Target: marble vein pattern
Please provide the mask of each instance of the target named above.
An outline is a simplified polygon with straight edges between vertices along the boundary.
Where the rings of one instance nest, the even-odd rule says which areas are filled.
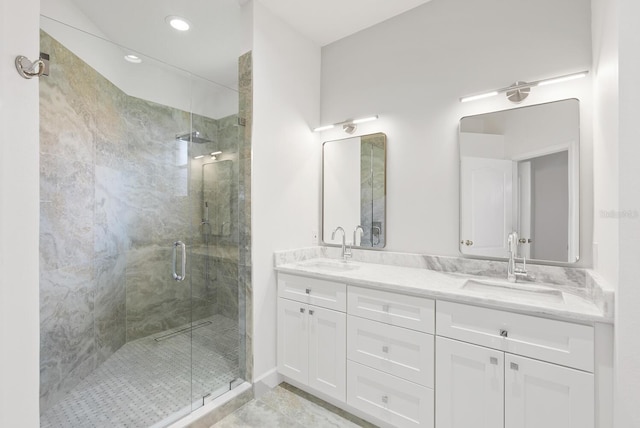
[[[245,257],[240,270],[239,253],[250,254],[250,197],[243,192],[250,192],[250,144],[245,127],[239,126],[238,115],[212,119],[129,96],[46,33],[41,31],[41,50],[51,54],[51,75],[40,81],[40,169],[41,217],[40,230],[41,356],[41,412],[44,412],[127,343],[200,319],[224,313],[243,328],[250,324],[237,316],[250,316],[250,266],[250,258]],[[203,216],[203,188],[202,161],[193,160],[194,154],[209,153],[218,149],[224,150],[220,158],[233,164],[224,177],[228,182],[224,206],[230,213],[221,236],[206,236],[201,227]],[[171,275],[172,244],[178,239],[189,245],[188,281],[176,284]],[[240,104],[244,115],[250,116],[250,61],[250,53],[241,64],[248,65]],[[202,145],[178,140],[175,135],[195,129],[211,141]],[[242,340],[241,353],[245,358],[248,346],[243,332],[238,330],[236,339]],[[242,363],[243,375],[248,370]]]
[[[463,288],[468,279],[497,280],[509,287],[513,287],[506,282],[506,266],[504,275],[496,275],[506,263],[473,259],[427,256],[411,254],[353,250],[353,259],[347,262],[356,268],[348,270],[323,269],[321,265],[314,264],[314,259],[339,262],[340,249],[332,247],[313,247],[275,253],[275,267],[277,271],[342,281],[351,284],[421,295],[434,298],[443,298],[507,309],[529,312],[533,314],[555,316],[578,321],[593,321],[609,323],[613,321],[613,291],[587,271],[573,268],[537,266],[533,273],[542,272],[541,277],[549,282],[528,282],[523,285],[539,285],[560,290],[563,294],[561,301],[551,302],[542,300],[532,293],[516,296],[516,293],[500,295],[489,291],[483,292]],[[483,262],[487,264],[482,271]]]
[[[210,428],[272,428],[289,427],[293,428],[312,427],[318,427],[353,428],[358,427],[371,428],[375,426],[288,384],[282,383],[258,399],[253,400],[215,424]]]

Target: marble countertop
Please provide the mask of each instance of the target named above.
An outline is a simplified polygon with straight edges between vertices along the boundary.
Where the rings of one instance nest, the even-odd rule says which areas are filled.
[[[275,269],[279,272],[342,282],[352,285],[381,289],[419,296],[466,303],[536,315],[546,316],[580,322],[592,322],[613,323],[613,314],[605,312],[588,296],[570,292],[555,284],[550,284],[526,282],[513,284],[503,279],[457,273],[443,272],[417,267],[412,267],[354,261],[345,262],[331,258],[320,257],[301,260],[276,262]]]

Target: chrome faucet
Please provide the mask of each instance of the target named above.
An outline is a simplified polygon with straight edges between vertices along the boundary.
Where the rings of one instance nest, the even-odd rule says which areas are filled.
[[[364,234],[364,230],[362,226],[361,225],[357,225],[354,230],[353,234],[353,238],[352,245],[355,246],[357,242],[357,233],[359,229],[361,232],[361,236],[365,235]]]
[[[345,261],[352,256],[351,249],[351,248],[346,246],[346,235],[344,229],[339,226],[333,231],[331,239],[334,240],[336,232],[341,231],[343,236],[342,237],[342,257]]]
[[[523,265],[522,269],[518,269],[516,265],[517,254],[517,250],[519,241],[517,232],[513,232],[509,233],[507,241],[508,242],[509,256],[508,266],[507,273],[507,281],[515,283],[518,277],[527,277],[528,275],[526,268],[526,257],[523,257]]]

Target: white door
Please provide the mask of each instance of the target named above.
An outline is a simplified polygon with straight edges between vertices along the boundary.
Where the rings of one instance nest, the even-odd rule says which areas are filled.
[[[435,389],[436,399],[436,428],[492,428],[503,427],[504,406],[504,356],[503,352],[440,337],[436,337],[436,385]]]
[[[309,306],[308,314],[309,318],[309,369],[308,382],[309,386],[341,401],[346,401],[346,314],[332,310]]]
[[[308,358],[309,354],[308,339],[309,328],[308,323],[308,305],[286,299],[278,298],[278,313],[277,352],[278,371],[283,375],[307,385],[308,379]]]
[[[508,234],[513,230],[513,199],[512,195],[513,181],[513,166],[510,160],[471,157],[461,157],[461,236],[460,251],[465,254],[504,257],[508,257],[507,238]]]
[[[531,161],[522,161],[518,163],[518,207],[516,231],[517,229],[520,239],[525,239],[527,242],[518,246],[519,250],[519,256],[530,259],[532,234],[531,225],[532,221],[531,217],[532,213],[532,200]]]
[[[505,354],[505,427],[512,428],[594,428],[594,379],[593,374],[552,364],[513,355]]]

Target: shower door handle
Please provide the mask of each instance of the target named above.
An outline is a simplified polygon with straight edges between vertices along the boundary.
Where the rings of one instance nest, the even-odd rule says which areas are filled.
[[[176,241],[173,245],[173,279],[176,281],[183,281],[186,276],[186,247],[183,241]],[[177,252],[177,247],[180,247],[182,252],[181,263],[181,272],[179,276],[176,270]]]

